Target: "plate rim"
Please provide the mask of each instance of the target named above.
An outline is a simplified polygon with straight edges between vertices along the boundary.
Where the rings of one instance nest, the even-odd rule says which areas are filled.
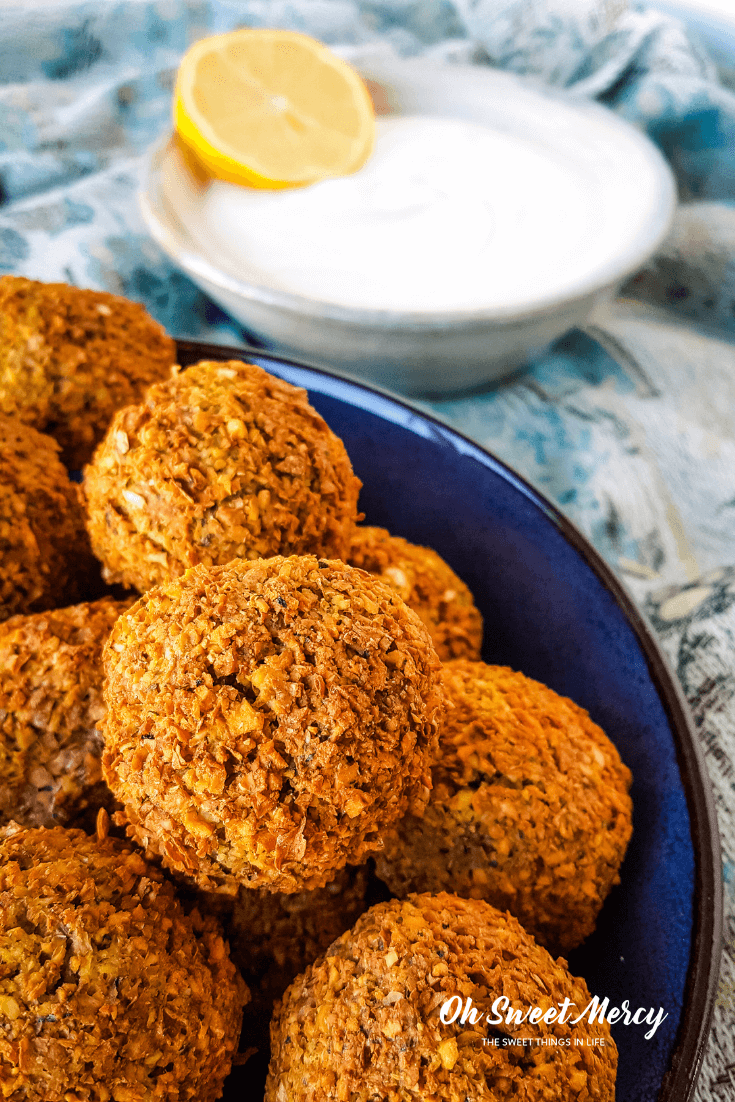
[[[648,162],[658,193],[642,240],[617,258],[594,270],[568,290],[533,302],[474,310],[428,311],[353,308],[244,280],[224,271],[199,251],[173,209],[168,210],[179,230],[175,233],[158,209],[168,207],[156,180],[160,165],[176,133],[168,131],[144,154],[142,185],[138,193],[138,207],[147,229],[158,245],[180,266],[227,293],[264,306],[296,314],[357,326],[421,330],[463,328],[474,325],[515,324],[545,316],[618,285],[635,272],[663,241],[671,225],[677,199],[676,183],[668,163],[650,138],[612,110],[586,98],[558,89],[547,89],[533,81],[487,66],[468,64],[448,64],[422,58],[379,58],[366,49],[364,53],[351,58],[351,63],[368,78],[389,81],[411,80],[411,72],[424,76],[462,73],[469,79],[483,80],[521,88],[524,94],[589,116],[636,143]]]
[[[515,483],[544,514],[589,567],[622,612],[637,639],[672,732],[679,771],[687,803],[695,867],[692,945],[683,997],[683,1010],[670,1062],[659,1089],[656,1102],[691,1102],[710,1032],[723,946],[723,895],[720,838],[712,784],[683,690],[655,635],[654,629],[604,559],[576,525],[548,498],[508,464],[486,448],[435,416],[388,390],[315,365],[252,346],[232,346],[187,339],[176,339],[177,357],[183,352],[201,357],[242,359],[243,355],[299,369],[341,383],[340,389],[366,391],[381,402],[398,406],[411,415],[428,421],[444,439],[461,441],[463,454],[470,454],[485,466],[497,467],[510,482]]]

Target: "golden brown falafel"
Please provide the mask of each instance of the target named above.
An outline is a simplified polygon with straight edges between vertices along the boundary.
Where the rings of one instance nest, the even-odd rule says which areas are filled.
[[[99,573],[90,551],[77,492],[58,456],[58,445],[49,437],[9,417],[0,415],[0,621],[16,614],[34,612],[79,600],[84,574]]]
[[[112,796],[102,778],[101,761],[102,739],[100,724],[104,714],[102,648],[114,622],[131,602],[106,599],[28,616],[16,616],[0,624],[0,826],[12,819],[23,826],[74,825],[93,830],[98,806],[112,807]]]
[[[144,591],[181,575],[190,566],[223,564],[236,557],[252,559],[280,554],[312,553],[345,559],[356,515],[359,485],[343,445],[308,402],[306,393],[250,364],[231,362],[201,362],[150,389],[143,403],[119,412],[85,474],[84,489],[88,504],[88,526],[94,551],[102,561],[105,579]]]
[[[222,914],[223,930],[230,946],[231,956],[250,988],[252,1000],[246,1011],[248,1021],[259,1022],[266,1037],[274,1002],[299,973],[311,963],[368,908],[369,873],[366,866],[346,866],[326,887],[292,894],[240,887],[230,911]]]
[[[423,819],[405,817],[386,838],[386,848],[377,858],[377,872],[394,894],[447,890],[488,901],[513,913],[537,940],[555,951],[567,952],[582,942],[593,930],[600,909],[612,885],[619,881],[618,873],[631,833],[630,773],[613,744],[582,708],[540,683],[510,669],[457,659],[444,666],[444,684],[450,706],[440,733],[439,755],[432,771],[433,789]]]
[[[402,598],[420,617],[429,631],[436,651],[442,661],[458,658],[479,659],[482,645],[483,623],[470,590],[437,553],[429,548],[413,544],[401,537],[393,536],[384,528],[357,525],[354,531],[348,557],[349,563],[376,575],[393,587]]]
[[[387,585],[341,561],[293,556],[193,568],[181,579],[150,591],[117,621],[104,650],[107,712],[103,766],[105,779],[125,807],[131,837],[204,889],[234,894],[239,884],[290,892],[325,886],[346,863],[358,864],[379,845],[382,832],[411,808],[419,814],[428,799],[429,772],[443,705],[439,662],[423,623]]]
[[[235,969],[215,919],[184,913],[169,882],[127,844],[115,839],[101,840],[64,828],[24,830],[13,825],[0,831],[0,1073],[6,1098],[28,1102],[69,1102],[70,1098],[138,1102],[212,1102],[219,1097],[237,1045],[246,987]]]
[[[11,415],[54,437],[62,448],[62,459],[71,469],[79,469],[87,462],[117,409],[139,399],[147,385],[165,377],[176,360],[175,343],[141,305],[104,292],[81,290],[68,284],[39,282],[8,274],[0,278],[0,412]]]
[[[276,1008],[271,1027],[271,1060],[264,1102],[309,1102],[313,1099],[359,1102],[500,1102],[504,1100],[606,1102],[614,1101],[617,1055],[608,1025],[586,1019],[570,1024],[572,1006],[578,1016],[591,999],[584,980],[571,976],[563,960],[554,961],[512,917],[479,900],[467,900],[443,893],[436,896],[419,895],[374,906],[291,985]],[[564,1021],[508,1023],[505,1003],[501,1007],[502,1023],[489,1029],[486,1019],[496,1000],[505,997],[514,1011],[555,1010],[569,1000]],[[443,1004],[467,1006],[468,997],[480,1020],[443,1024],[440,1015]],[[515,1039],[533,1038],[537,1044],[507,1044]],[[482,1044],[489,1035],[498,1045]]]

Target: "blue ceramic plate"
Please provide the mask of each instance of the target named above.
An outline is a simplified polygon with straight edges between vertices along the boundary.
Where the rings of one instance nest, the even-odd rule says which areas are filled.
[[[555,507],[492,455],[433,419],[367,387],[249,350],[246,358],[308,391],[311,401],[345,443],[356,472],[364,484],[360,502],[367,521],[437,550],[469,585],[485,620],[484,659],[512,666],[583,705],[613,739],[633,774],[634,832],[618,885],[606,901],[595,935],[569,958],[572,971],[585,977],[592,992],[618,1006],[627,998],[631,1008],[663,1007],[668,1016],[650,1041],[638,1025],[612,1027],[619,1050],[617,1102],[685,1102],[691,1095],[706,1038],[719,965],[721,909],[718,836],[709,782],[681,694],[646,624],[593,548]],[[243,358],[243,351],[180,341],[180,363],[203,359]],[[224,1099],[255,1099],[247,1065],[230,1078]]]

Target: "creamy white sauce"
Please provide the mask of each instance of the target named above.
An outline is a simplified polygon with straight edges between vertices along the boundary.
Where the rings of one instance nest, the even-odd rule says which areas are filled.
[[[351,307],[427,312],[500,308],[546,293],[552,296],[588,270],[596,218],[596,189],[580,165],[563,159],[553,148],[460,119],[425,116],[378,117],[375,150],[366,165],[355,174],[299,189],[260,192],[216,181],[199,195],[189,224],[206,253],[244,279],[325,302]]]

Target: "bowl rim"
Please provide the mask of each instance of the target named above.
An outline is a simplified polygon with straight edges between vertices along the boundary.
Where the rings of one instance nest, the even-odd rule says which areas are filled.
[[[283,312],[368,329],[380,328],[427,332],[491,325],[514,325],[555,314],[619,284],[635,273],[662,242],[670,228],[677,202],[677,191],[673,173],[662,154],[647,135],[609,108],[563,89],[547,88],[515,74],[476,64],[451,64],[420,58],[375,57],[367,47],[361,57],[358,53],[349,60],[368,80],[411,80],[411,73],[435,79],[450,73],[455,80],[460,73],[467,80],[490,81],[522,90],[524,94],[588,117],[636,145],[647,162],[657,193],[639,240],[580,279],[572,288],[521,304],[467,310],[429,311],[354,308],[241,279],[218,267],[198,250],[190,235],[161,192],[158,171],[175,138],[175,130],[165,134],[145,153],[138,207],[147,229],[158,245],[183,269],[227,294]],[[161,218],[161,207],[168,217]]]
[[[429,423],[443,439],[461,444],[461,454],[472,456],[484,466],[496,468],[537,506],[588,566],[616,603],[637,639],[669,723],[688,810],[695,866],[692,944],[682,1005],[682,1015],[669,1066],[665,1073],[655,1102],[691,1102],[709,1035],[723,949],[723,897],[720,838],[713,792],[705,760],[681,686],[657,641],[652,626],[599,553],[577,527],[548,498],[508,464],[458,430],[387,389],[253,346],[236,347],[186,339],[176,340],[177,356],[184,352],[190,365],[200,359],[240,359],[246,357],[299,369],[339,384],[330,395],[344,401],[351,391],[364,391],[380,401],[370,410],[380,416],[379,404],[397,406],[406,412]]]

